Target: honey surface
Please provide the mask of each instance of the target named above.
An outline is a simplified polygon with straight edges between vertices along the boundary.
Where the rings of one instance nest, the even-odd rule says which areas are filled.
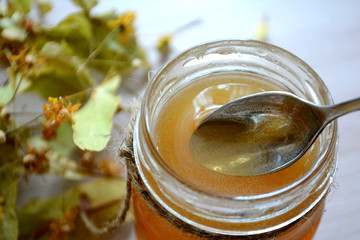
[[[299,161],[283,170],[270,174],[253,177],[241,177],[222,174],[208,169],[202,166],[195,160],[191,154],[189,146],[189,142],[193,132],[203,119],[214,110],[230,101],[243,96],[265,91],[287,91],[287,89],[273,83],[254,76],[224,75],[216,75],[199,80],[176,92],[172,98],[164,105],[157,119],[157,123],[153,133],[155,143],[160,153],[163,158],[175,172],[188,181],[204,189],[214,192],[232,195],[252,195],[270,192],[286,186],[300,178],[311,166],[313,162],[317,157],[316,144]]]

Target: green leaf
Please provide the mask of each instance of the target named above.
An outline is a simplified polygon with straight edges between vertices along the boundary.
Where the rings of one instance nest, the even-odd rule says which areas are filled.
[[[8,104],[13,98],[15,93],[19,94],[19,93],[23,92],[29,88],[30,84],[30,82],[19,73],[15,73],[14,67],[10,67],[7,69],[7,73],[9,78],[9,82],[8,84],[1,87],[0,88],[0,107],[2,107]]]
[[[61,124],[56,131],[56,135],[54,140],[49,141],[49,144],[52,148],[54,150],[63,156],[66,156],[71,153],[71,152],[76,146],[73,141],[73,136],[72,138],[73,133],[70,122],[66,122],[66,123]]]
[[[88,12],[99,3],[98,2],[97,0],[73,0],[74,3],[80,7],[85,11]]]
[[[8,164],[0,167],[0,198],[4,199],[2,206],[3,210],[2,216],[0,218],[0,239],[13,240],[17,240],[18,236],[18,220],[16,212],[17,183],[17,179],[18,177],[15,171],[15,167],[12,164]],[[1,154],[2,157],[6,156]],[[2,152],[0,148],[0,153]]]
[[[0,88],[0,108],[6,105],[12,100],[13,94],[14,92],[12,87],[9,84],[1,87]]]
[[[86,195],[91,204],[92,212],[98,212],[106,215],[106,220],[97,218],[93,220],[97,225],[106,223],[106,221],[116,216],[117,212],[122,208],[122,203],[126,194],[126,183],[125,179],[98,178],[74,187],[61,195],[48,199],[35,199],[27,203],[19,212],[19,219],[20,239],[34,239],[33,236],[40,232],[45,235],[45,239],[49,239],[49,232],[44,232],[51,221],[55,219],[60,219],[63,215],[65,211],[71,207],[80,205],[80,196]],[[87,237],[84,239],[94,239],[88,236],[90,236],[89,230],[82,228],[81,229],[82,221],[77,221],[77,227],[74,234],[75,236],[85,232]],[[127,217],[127,221],[131,220],[132,215],[130,211]],[[109,207],[109,203],[116,202],[115,207]]]
[[[36,0],[36,5],[37,3],[40,12],[43,17],[45,15],[52,10],[52,4],[49,2],[48,2],[41,0]]]
[[[32,4],[31,0],[9,0],[7,1],[8,5],[8,10],[10,14],[17,12],[22,13],[20,14],[25,15],[30,12],[31,8],[31,4]]]
[[[48,42],[42,47],[42,48],[39,53],[39,55],[49,58],[54,57],[66,57],[70,55],[72,53],[66,47],[56,42],[52,41]]]
[[[114,95],[115,92],[120,84],[121,79],[119,75],[115,75],[106,79],[97,87],[93,91],[87,103],[79,110],[73,114],[74,123],[73,128],[74,133],[73,136],[75,144],[82,150],[100,151],[104,149],[110,139],[110,135],[113,121],[112,120],[113,116],[117,110],[120,103],[120,97]]]
[[[51,97],[67,96],[87,89],[93,84],[93,80],[87,69],[79,70],[82,62],[76,55],[73,55],[72,49],[64,41],[60,43],[49,41],[43,47],[39,53],[39,56],[45,60],[43,64],[40,68],[32,69],[29,76],[32,80],[32,85],[30,91],[35,91],[45,98]]]
[[[81,13],[74,13],[76,14],[71,14],[69,15],[63,20],[60,23],[53,27],[44,31],[44,33],[45,33],[51,37],[59,38],[62,39],[66,38],[67,39],[71,39],[79,41],[89,41],[92,35],[91,24],[85,14]],[[80,44],[90,44],[87,42],[77,42],[78,46]]]
[[[59,196],[54,197],[49,199],[42,199],[38,198],[31,201],[24,206],[20,211],[19,215],[24,221],[23,217],[27,216],[30,217],[30,215],[34,217],[33,219],[43,219],[60,218],[66,209],[72,206],[79,204],[79,198],[80,194],[86,194],[91,200],[92,206],[95,207],[102,205],[114,199],[119,199],[124,198],[125,194],[125,185],[126,183],[124,179],[104,178],[98,178],[93,180],[79,185],[71,189]]]

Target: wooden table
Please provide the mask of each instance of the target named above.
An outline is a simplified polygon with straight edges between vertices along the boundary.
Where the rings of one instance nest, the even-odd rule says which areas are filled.
[[[297,55],[311,66],[322,78],[329,88],[335,101],[338,102],[359,96],[360,91],[360,1],[352,0],[285,1],[277,0],[273,1],[229,0],[197,0],[167,1],[163,0],[111,1],[103,0],[95,10],[100,11],[114,7],[119,11],[132,10],[137,11],[137,28],[141,43],[148,51],[150,60],[156,63],[159,57],[154,50],[155,42],[159,35],[171,32],[189,23],[193,25],[175,33],[173,41],[173,55],[197,44],[220,39],[243,39],[253,38],[255,30],[265,16],[268,21],[269,32],[268,42],[279,46]],[[327,200],[327,208],[314,240],[360,240],[360,162],[357,156],[360,152],[360,142],[357,138],[360,134],[360,111],[343,117],[339,121],[340,140],[339,145],[339,159],[338,170],[332,190]],[[133,226],[127,226],[118,234],[124,239],[134,239]],[[56,6],[69,11],[69,4],[65,1],[54,1]],[[54,19],[62,17],[65,11],[60,11],[50,17]],[[159,67],[155,64],[154,71]]]

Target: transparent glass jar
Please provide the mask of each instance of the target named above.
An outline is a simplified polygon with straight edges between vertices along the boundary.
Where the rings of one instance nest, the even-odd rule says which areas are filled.
[[[304,62],[292,54],[280,48],[263,42],[255,41],[230,40],[213,42],[197,46],[184,52],[160,69],[151,81],[144,95],[135,125],[134,138],[134,153],[138,179],[133,197],[135,212],[135,226],[138,240],[187,239],[266,239],[295,240],[311,239],[320,220],[324,207],[324,200],[334,177],[337,161],[337,143],[338,135],[336,122],[329,125],[317,140],[315,156],[310,165],[305,161],[309,166],[295,177],[279,181],[279,185],[268,191],[256,191],[250,194],[226,193],[214,191],[184,177],[175,170],[160,151],[156,137],[159,119],[163,111],[176,94],[187,88],[192,88],[192,84],[215,75],[248,76],[262,79],[270,84],[316,103],[324,105],[333,103],[329,91],[318,75]],[[282,179],[283,174],[280,170],[276,179]],[[256,180],[246,179],[250,185]],[[240,177],[235,181],[242,181]],[[223,83],[226,84],[226,76]]]

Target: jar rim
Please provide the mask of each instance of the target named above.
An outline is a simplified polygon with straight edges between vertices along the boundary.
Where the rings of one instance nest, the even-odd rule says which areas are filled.
[[[147,104],[152,94],[152,90],[156,84],[156,80],[168,69],[177,64],[183,58],[192,54],[198,49],[205,49],[223,46],[238,46],[247,47],[268,48],[273,52],[278,52],[295,61],[306,69],[317,82],[323,87],[327,103],[332,105],[333,101],[332,98],[324,82],[308,64],[292,53],[272,44],[254,40],[241,40],[236,39],[232,40],[221,40],[204,43],[192,47],[184,51],[162,66],[153,77],[152,81],[145,91],[138,117],[139,124],[149,133],[151,133],[149,119],[145,117],[149,114],[149,110]],[[213,192],[196,185],[180,176],[177,172],[168,165],[161,155],[159,151],[152,151],[160,167],[180,183],[190,188],[194,191],[212,198],[218,198],[237,201],[261,200],[275,197],[291,190],[312,178],[312,177],[323,164],[327,157],[337,146],[338,133],[337,130],[337,122],[335,121],[328,126],[331,136],[326,148],[321,155],[319,155],[312,167],[305,174],[295,181],[284,187],[270,192],[252,195],[232,195]],[[155,143],[151,134],[146,134],[148,143],[152,149],[157,149]]]

